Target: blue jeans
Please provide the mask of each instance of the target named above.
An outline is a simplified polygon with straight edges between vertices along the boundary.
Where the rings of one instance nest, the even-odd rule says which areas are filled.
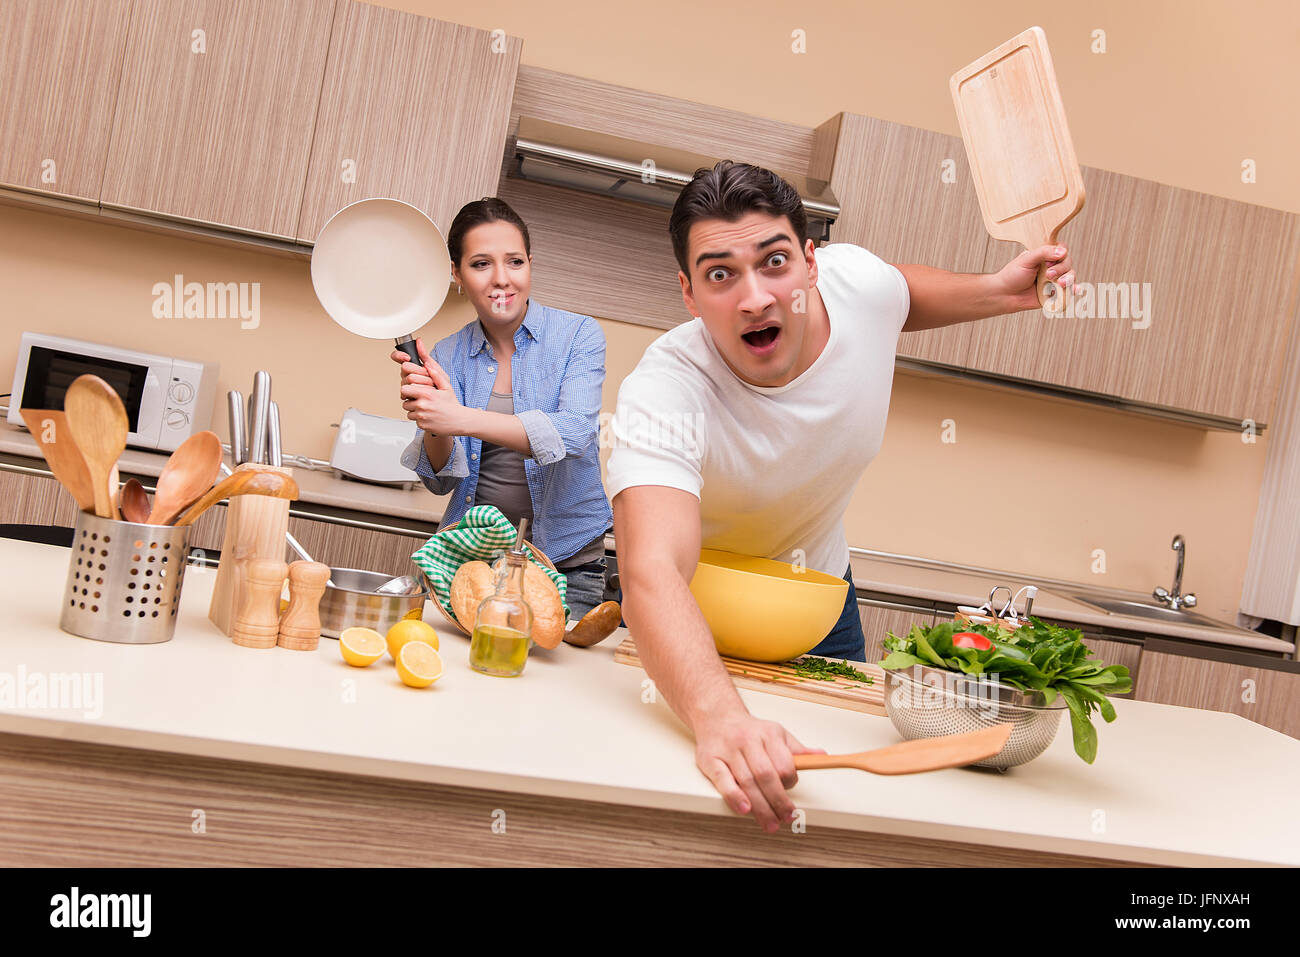
[[[851,566],[844,576],[849,585],[844,606],[839,619],[827,636],[808,653],[819,656],[857,661],[865,661],[865,638],[856,602],[856,595],[852,579],[852,571]]]
[[[606,557],[602,556],[594,561],[567,569],[561,569],[567,580],[566,601],[569,608],[569,619],[574,620],[581,619],[586,613],[604,601],[607,561]]]

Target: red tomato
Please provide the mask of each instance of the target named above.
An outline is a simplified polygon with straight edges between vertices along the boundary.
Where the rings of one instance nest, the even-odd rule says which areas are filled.
[[[992,643],[984,636],[978,633],[972,632],[961,632],[953,634],[953,645],[957,648],[972,648],[978,650],[988,650],[993,647]]]

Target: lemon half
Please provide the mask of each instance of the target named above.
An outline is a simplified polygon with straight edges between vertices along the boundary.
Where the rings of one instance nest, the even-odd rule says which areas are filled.
[[[396,662],[396,670],[402,682],[412,687],[426,687],[432,684],[442,676],[443,664],[439,653],[426,643],[419,641],[410,641],[400,649]]]
[[[386,645],[385,638],[373,629],[367,627],[356,626],[345,629],[339,636],[339,646],[343,659],[352,666],[364,667],[373,663],[383,655]]]

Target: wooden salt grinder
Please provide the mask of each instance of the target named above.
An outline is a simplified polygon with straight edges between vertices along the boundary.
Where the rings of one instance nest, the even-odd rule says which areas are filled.
[[[244,601],[233,622],[231,637],[234,644],[254,648],[271,648],[276,646],[279,630],[279,603],[284,580],[287,573],[287,565],[282,561],[266,559],[255,559],[248,562],[244,572]]]
[[[330,567],[324,563],[299,560],[288,565],[288,573],[290,593],[289,604],[279,623],[278,645],[285,648],[311,651],[317,648],[321,632],[318,606],[331,572]]]

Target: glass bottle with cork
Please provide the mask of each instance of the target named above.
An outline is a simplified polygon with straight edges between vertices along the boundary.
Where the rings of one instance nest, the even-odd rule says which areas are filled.
[[[521,519],[515,543],[496,565],[495,593],[483,600],[478,609],[472,634],[469,661],[471,668],[482,673],[498,676],[517,676],[523,672],[531,642],[533,612],[524,597],[524,577],[527,558],[524,546],[524,538],[527,519]]]

